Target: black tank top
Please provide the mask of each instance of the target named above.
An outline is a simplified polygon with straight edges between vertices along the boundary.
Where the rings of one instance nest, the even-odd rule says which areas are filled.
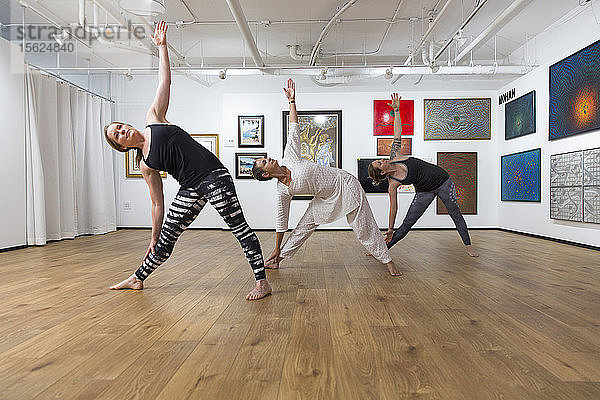
[[[148,155],[144,160],[148,167],[161,171],[166,171],[176,179],[182,187],[187,188],[195,187],[205,177],[211,172],[224,167],[220,161],[213,153],[197,142],[186,132],[178,126],[169,124],[150,124],[151,136],[150,147]]]
[[[400,160],[389,162],[392,164],[397,164],[401,163],[405,165],[408,170],[406,178],[403,181],[390,175],[388,177],[404,185],[408,185],[413,184],[417,192],[430,192],[438,188],[449,178],[449,174],[445,170],[438,166],[414,157],[409,157],[408,159],[400,161]]]

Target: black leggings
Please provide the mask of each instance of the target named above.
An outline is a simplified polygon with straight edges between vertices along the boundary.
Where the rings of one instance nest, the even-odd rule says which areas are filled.
[[[409,208],[401,226],[394,232],[392,239],[387,245],[390,248],[399,241],[405,237],[412,227],[423,214],[436,196],[440,198],[446,207],[448,213],[454,222],[457,229],[465,245],[470,245],[471,243],[466,223],[458,206],[455,190],[455,186],[450,177],[439,187],[431,192],[417,192]]]
[[[265,273],[261,248],[258,239],[247,223],[237,197],[232,178],[226,169],[220,169],[211,172],[196,188],[180,189],[173,201],[168,211],[166,220],[162,227],[159,240],[155,246],[155,253],[149,253],[135,274],[140,280],[144,280],[171,255],[176,241],[183,232],[195,219],[206,203],[210,202],[228,225],[239,242],[252,269],[257,281],[266,278]]]

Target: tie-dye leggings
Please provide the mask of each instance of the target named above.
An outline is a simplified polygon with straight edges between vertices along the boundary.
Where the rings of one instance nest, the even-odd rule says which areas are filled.
[[[166,220],[162,227],[159,240],[155,246],[155,252],[148,254],[135,274],[140,280],[144,280],[159,266],[166,261],[173,251],[175,243],[186,228],[192,223],[208,200],[225,221],[240,244],[257,280],[266,279],[265,274],[262,254],[259,241],[255,234],[248,225],[244,217],[231,176],[226,169],[220,169],[211,172],[201,183],[194,188],[181,188],[174,199],[167,213]]]

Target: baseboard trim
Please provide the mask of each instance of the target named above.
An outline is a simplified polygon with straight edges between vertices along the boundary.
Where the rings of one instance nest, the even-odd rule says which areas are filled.
[[[5,248],[0,249],[0,253],[8,251],[16,250],[25,248],[30,247],[27,245],[20,245],[16,246],[13,246]]]
[[[497,230],[521,235],[526,236],[547,240],[570,245],[589,249],[593,250],[600,251],[600,247],[598,246],[590,245],[571,241],[563,239],[556,238],[535,234],[517,231],[509,229],[503,228],[496,228]]]

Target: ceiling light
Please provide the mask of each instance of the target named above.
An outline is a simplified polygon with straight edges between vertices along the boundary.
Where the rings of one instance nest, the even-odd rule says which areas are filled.
[[[133,79],[133,74],[132,76],[131,71],[130,69],[124,72],[124,76],[127,81],[132,81]]]
[[[68,37],[68,33],[64,30],[60,30],[62,31],[59,33],[54,33],[52,36],[57,43],[61,46],[63,46],[64,42],[64,40]]]
[[[391,79],[393,76],[392,68],[390,67],[385,70],[385,78],[387,79]]]
[[[429,67],[431,68],[431,72],[435,74],[436,73],[439,71],[440,67],[439,65],[435,65],[433,64]]]
[[[161,14],[165,12],[164,0],[119,0],[119,6],[124,10],[130,13],[135,15],[142,16],[154,17]]]
[[[317,75],[316,79],[319,80],[326,80],[327,78],[327,72],[328,72],[326,68],[321,70],[319,75]]]
[[[221,70],[218,75],[220,79],[224,80],[225,78],[226,80],[226,74],[227,74],[226,70]]]

